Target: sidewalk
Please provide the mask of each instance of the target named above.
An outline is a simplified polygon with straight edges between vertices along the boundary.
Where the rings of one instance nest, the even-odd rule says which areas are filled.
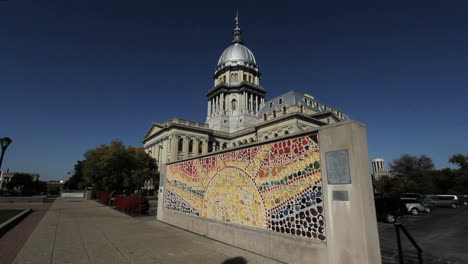
[[[130,263],[134,264],[147,263],[205,263],[248,264],[279,263],[270,259],[191,233],[155,220],[155,217],[139,217],[133,218],[96,202],[75,198],[59,198],[54,203],[30,237],[13,262],[17,264],[41,263],[84,263],[88,264]]]

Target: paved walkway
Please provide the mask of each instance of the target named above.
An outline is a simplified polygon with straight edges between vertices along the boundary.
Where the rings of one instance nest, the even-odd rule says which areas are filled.
[[[157,221],[152,217],[139,217],[133,218],[96,202],[71,198],[59,198],[54,203],[30,237],[13,262],[17,264],[41,263],[105,264],[136,263],[194,263],[243,264],[280,263],[270,259],[203,237]]]

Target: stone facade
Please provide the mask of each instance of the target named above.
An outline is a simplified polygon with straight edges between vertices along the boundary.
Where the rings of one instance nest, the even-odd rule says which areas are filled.
[[[237,24],[234,33],[234,38],[230,46],[222,53],[214,73],[214,87],[207,92],[207,114],[206,123],[177,118],[161,123],[153,123],[143,139],[144,148],[157,162],[158,166],[171,162],[257,142],[285,136],[289,134],[302,132],[349,119],[345,113],[329,105],[322,103],[310,95],[292,91],[266,101],[266,89],[260,85],[261,74],[253,53],[243,44],[240,28]]]

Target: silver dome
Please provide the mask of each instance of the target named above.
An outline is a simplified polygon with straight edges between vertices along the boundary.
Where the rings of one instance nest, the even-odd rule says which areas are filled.
[[[223,52],[218,61],[217,67],[231,65],[247,65],[251,64],[251,66],[257,66],[255,58],[253,54],[248,48],[243,45],[239,43],[235,43],[231,45]]]

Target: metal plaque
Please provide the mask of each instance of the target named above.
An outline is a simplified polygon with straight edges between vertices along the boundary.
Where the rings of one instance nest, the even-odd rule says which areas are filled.
[[[348,191],[333,191],[332,193],[334,202],[335,201],[349,201],[349,195]]]
[[[349,164],[348,152],[347,148],[342,150],[339,150],[326,152],[326,160],[327,168],[328,184],[351,184],[351,178]]]

